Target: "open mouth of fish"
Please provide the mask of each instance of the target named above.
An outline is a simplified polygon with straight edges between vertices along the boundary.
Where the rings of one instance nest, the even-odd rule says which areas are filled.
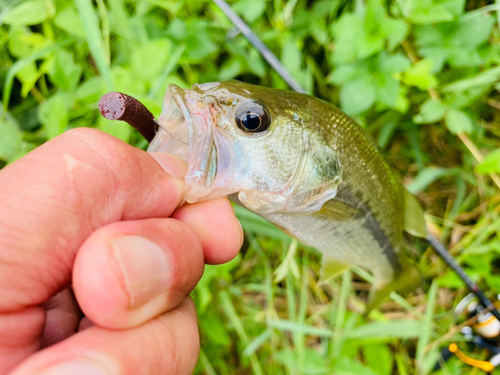
[[[181,158],[187,162],[189,161],[189,128],[193,129],[193,119],[183,100],[184,94],[183,90],[178,90],[169,87],[164,102],[161,114],[158,120],[159,128],[156,135],[149,146],[148,151],[161,152],[165,152]]]
[[[217,147],[214,141],[213,127],[211,123],[211,116],[208,109],[199,99],[199,94],[190,90],[185,90],[175,85],[170,85],[166,94],[161,114],[158,120],[159,128],[156,135],[150,144],[148,151],[153,152],[163,152],[171,154],[184,160],[188,163],[188,171],[185,178],[187,184],[186,203],[192,203],[228,194],[227,188],[221,191],[221,187],[214,184],[217,175],[218,157]]]

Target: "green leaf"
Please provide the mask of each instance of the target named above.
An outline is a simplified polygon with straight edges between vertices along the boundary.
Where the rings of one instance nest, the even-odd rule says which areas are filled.
[[[292,39],[287,39],[283,44],[282,50],[281,59],[284,65],[293,76],[295,76],[301,73],[302,54],[296,41]]]
[[[473,121],[465,112],[455,109],[449,109],[445,115],[445,122],[447,127],[451,133],[456,134],[463,133],[470,134],[474,129]]]
[[[403,113],[407,111],[409,104],[406,94],[406,89],[399,83],[399,76],[401,72],[408,68],[411,64],[410,60],[400,53],[392,54],[381,52],[381,53],[364,60],[352,64],[340,65],[326,78],[328,82],[337,84],[341,86],[340,97],[342,109],[349,114],[356,114],[361,113],[370,107],[376,101],[381,104],[388,107],[393,108]]]
[[[390,349],[385,345],[376,343],[376,344],[364,345],[362,349],[363,356],[366,362],[371,369],[375,370],[378,374],[383,375],[388,375],[392,374],[393,356]]]
[[[182,40],[187,37],[188,31],[188,30],[185,22],[178,18],[176,18],[169,23],[168,28],[168,34],[173,38],[178,40]]]
[[[43,0],[30,0],[21,3],[15,7],[4,17],[3,22],[4,23],[9,25],[18,26],[35,25],[40,23],[47,19],[51,14],[52,9],[48,8],[48,2]]]
[[[40,105],[38,114],[40,121],[43,125],[47,134],[47,138],[50,139],[54,138],[64,132],[68,126],[69,120],[69,113],[67,103],[68,100],[63,93],[52,96]]]
[[[349,115],[357,115],[369,109],[375,101],[375,89],[370,79],[368,78],[362,78],[355,81],[349,82],[340,88],[340,102],[342,110]]]
[[[304,352],[304,360],[299,370],[299,374],[327,374],[329,371],[328,364],[324,362],[326,361],[323,355],[315,349],[311,348],[305,348]]]
[[[15,75],[26,66],[52,52],[59,47],[63,47],[68,44],[71,40],[66,40],[57,44],[46,47],[41,50],[30,55],[22,59],[15,62],[10,68],[7,74],[4,82],[3,97],[2,99],[4,108],[7,108],[10,100],[10,95],[12,90],[13,82]]]
[[[10,161],[19,151],[21,149],[22,143],[23,134],[16,124],[9,120],[5,117],[0,115],[0,159],[6,161]]]
[[[327,43],[328,39],[328,35],[327,28],[324,21],[322,19],[318,19],[318,21],[309,23],[309,29],[310,33],[315,40],[318,44],[323,45]]]
[[[294,239],[291,243],[289,249],[285,258],[281,264],[277,267],[274,273],[275,277],[274,283],[278,283],[282,281],[290,274],[296,278],[300,278],[300,272],[297,263],[295,259],[295,255],[297,248],[298,242]]]
[[[58,27],[70,34],[82,39],[85,39],[86,35],[84,26],[82,20],[78,14],[76,9],[74,6],[70,5],[56,15],[54,22]]]
[[[9,50],[11,54],[18,58],[23,58],[28,56],[34,52],[34,50],[42,48],[48,44],[46,39],[40,34],[28,32],[26,28],[20,27],[12,27],[9,36],[7,45]]]
[[[437,81],[434,75],[431,73],[433,65],[432,60],[424,59],[419,61],[412,66],[407,69],[403,76],[403,80],[406,84],[411,86],[415,86],[423,90],[427,90],[428,88],[432,88],[437,85]]]
[[[141,76],[146,80],[153,84],[156,78],[160,75],[167,63],[172,47],[172,43],[167,39],[157,39],[147,43],[135,49],[131,58],[133,71],[137,76]]]
[[[58,49],[55,54],[55,63],[53,71],[50,77],[51,81],[57,86],[65,90],[74,90],[76,87],[81,75],[82,69],[79,65],[75,64],[73,56],[70,52],[62,49]]]
[[[363,24],[363,20],[353,14],[345,13],[335,25],[332,28],[335,40],[335,49],[334,47],[332,58],[335,63],[342,63],[351,62],[359,58],[363,58],[381,50],[383,47],[383,41],[378,38],[371,39],[367,37]]]
[[[95,103],[98,102],[102,95],[106,94],[106,88],[104,83],[101,77],[96,76],[88,79],[79,86],[76,90],[76,96],[78,100],[85,104]]]
[[[488,14],[482,15],[464,20],[457,23],[457,29],[452,36],[450,43],[460,47],[474,48],[487,41],[490,35],[495,22],[495,18]]]
[[[427,124],[436,122],[441,120],[444,116],[445,112],[445,108],[443,104],[438,100],[434,100],[430,98],[424,102],[420,108],[420,113],[413,117],[413,122],[419,124]]]
[[[402,72],[409,68],[411,66],[411,62],[408,57],[405,56],[401,53],[389,54],[385,52],[381,52],[378,57],[377,62],[379,70],[388,73],[392,75],[395,73]]]
[[[416,1],[408,1],[404,8],[405,16],[411,21],[416,24],[429,24],[450,21],[462,14],[465,0],[420,0]]]
[[[263,59],[256,49],[252,48],[247,56],[245,56],[244,63],[246,64],[246,68],[252,73],[259,77],[264,77],[267,71],[267,67],[264,62]]]
[[[478,173],[483,174],[496,173],[500,172],[500,149],[498,149],[488,154],[480,164],[476,166],[475,171]]]
[[[147,97],[154,98],[160,90],[162,95],[166,90],[168,84],[174,82],[169,82],[169,77],[174,70],[177,66],[186,48],[186,44],[180,44],[173,49],[168,57],[167,62],[162,68],[162,72],[159,76],[154,78],[154,80],[151,84],[151,88]]]
[[[361,70],[363,75],[367,73],[357,64],[349,64],[347,65],[341,65],[337,66],[335,70],[327,77],[327,82],[339,85],[345,84],[345,83],[350,81],[356,79]]]
[[[221,320],[220,316],[207,314],[202,317],[199,322],[202,330],[211,345],[226,347],[231,344],[231,339],[228,333],[225,323]]]
[[[147,91],[147,84],[142,76],[143,75],[137,75],[130,69],[126,69],[119,66],[115,66],[112,71],[112,76],[116,91],[123,92],[133,95],[142,94]]]
[[[208,56],[219,49],[219,45],[215,43],[215,36],[206,21],[196,19],[192,19],[187,22],[172,22],[168,30],[170,35],[174,38],[185,43],[189,48],[186,49],[186,58],[189,62],[194,63],[201,62],[205,63]]]
[[[391,77],[383,74],[377,75],[377,84],[375,87],[377,101],[382,104],[386,105],[392,108],[396,108],[398,103],[399,95],[401,87],[399,81],[398,81]]]
[[[415,29],[415,40],[419,52],[422,56],[431,60],[434,62],[434,71],[438,71],[442,69],[442,65],[446,60],[453,66],[465,67],[468,66],[479,66],[484,64],[484,60],[481,54],[479,47],[487,41],[491,33],[494,22],[494,17],[482,15],[480,16],[440,24],[420,26]]]
[[[378,374],[371,369],[356,361],[345,357],[343,357],[337,362],[336,362],[332,369],[332,374],[345,375],[374,375]]]
[[[26,97],[30,91],[34,86],[39,77],[39,74],[35,63],[30,63],[23,67],[17,74],[18,79],[22,82],[21,96]]]
[[[125,142],[128,142],[132,133],[132,127],[127,123],[120,121],[110,121],[101,116],[99,119],[98,128],[102,131],[115,137]]]
[[[416,177],[406,188],[410,193],[414,195],[424,190],[432,183],[436,180],[444,176],[446,176],[452,173],[449,169],[437,167],[429,167],[421,170]]]
[[[388,44],[388,49],[392,50],[401,43],[402,43],[408,33],[409,27],[404,21],[395,19],[388,19],[382,23],[382,27],[384,31],[387,36]]]
[[[256,20],[261,17],[265,10],[266,6],[266,0],[241,0],[235,4],[234,3],[233,9],[236,13],[240,14],[248,23],[252,23]]]
[[[464,282],[454,271],[450,270],[451,271],[448,271],[443,275],[435,279],[438,284],[439,287],[445,288],[456,289],[463,288],[464,286]]]

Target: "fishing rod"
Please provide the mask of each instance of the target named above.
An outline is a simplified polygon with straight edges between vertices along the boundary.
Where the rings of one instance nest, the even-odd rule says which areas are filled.
[[[225,0],[213,0],[214,2],[232,22],[233,24],[247,39],[258,51],[271,66],[292,89],[297,92],[304,93],[306,92],[301,86],[288,72],[271,50],[257,37],[246,23],[236,14]]]
[[[277,58],[261,40],[258,36],[254,34],[246,22],[233,11],[229,4],[224,0],[212,0],[231,21],[234,25],[258,51],[269,64],[294,91],[302,93],[306,93],[304,89],[298,82],[293,79],[286,69]],[[500,321],[500,312],[495,308],[493,304],[486,296],[476,283],[472,281],[465,271],[455,260],[437,238],[428,232],[426,239],[434,250],[441,258],[464,282],[467,286],[476,296],[484,308],[491,308],[491,312],[496,319]]]

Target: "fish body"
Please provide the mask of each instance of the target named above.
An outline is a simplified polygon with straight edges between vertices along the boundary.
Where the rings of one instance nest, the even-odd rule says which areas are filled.
[[[187,183],[189,187],[186,198],[188,203],[224,196],[258,214],[304,243],[317,249],[325,255],[324,261],[338,271],[354,265],[368,270],[375,275],[374,291],[397,289],[393,285],[405,272],[408,263],[402,260],[404,223],[411,222],[415,233],[425,231],[422,214],[416,202],[405,203],[409,195],[395,178],[374,141],[356,122],[332,105],[307,95],[230,81],[196,85],[187,91],[173,85],[169,86],[159,123],[161,128],[150,146],[150,151],[170,152],[188,161]],[[418,216],[407,221],[408,214]]]

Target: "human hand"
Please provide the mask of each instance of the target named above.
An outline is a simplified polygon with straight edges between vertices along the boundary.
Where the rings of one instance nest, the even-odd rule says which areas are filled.
[[[242,243],[242,231],[227,198],[185,206],[177,209],[184,192],[185,163],[166,154],[149,155],[97,130],[83,128],[68,132],[40,147],[0,172],[0,375],[13,370],[11,375],[40,374],[104,375],[115,374],[191,374],[198,358],[199,344],[195,308],[189,295],[203,273],[204,263],[218,264],[228,261],[236,255]],[[84,330],[78,329],[90,325],[86,319],[81,320],[81,310],[94,325]],[[44,346],[56,342],[53,346],[40,350]],[[71,283],[76,300],[69,288]]]

